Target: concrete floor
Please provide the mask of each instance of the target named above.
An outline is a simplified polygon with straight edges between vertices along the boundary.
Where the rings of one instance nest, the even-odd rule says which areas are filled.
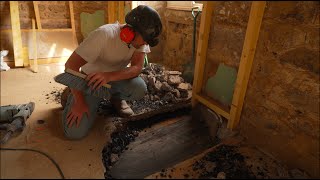
[[[28,68],[19,68],[0,73],[1,77],[1,106],[12,104],[23,104],[32,101],[36,104],[35,110],[27,121],[27,125],[23,132],[10,139],[3,147],[10,148],[30,148],[42,151],[51,156],[59,165],[66,178],[104,178],[104,168],[102,162],[102,149],[109,139],[109,135],[114,129],[113,123],[108,119],[99,117],[89,135],[83,139],[78,141],[70,141],[64,138],[60,123],[61,119],[62,107],[50,95],[53,90],[61,90],[66,86],[56,83],[53,79],[54,76],[62,72],[64,68],[63,64],[51,64],[49,65],[39,65],[39,73],[34,73]],[[44,156],[36,152],[16,151],[0,151],[1,167],[0,178],[60,178],[59,173],[54,165]],[[44,120],[45,124],[39,124],[37,120]],[[49,94],[49,99],[48,100],[46,94]]]

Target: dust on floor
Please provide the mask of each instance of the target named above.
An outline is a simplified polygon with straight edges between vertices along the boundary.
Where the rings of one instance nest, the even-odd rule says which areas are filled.
[[[66,178],[104,178],[104,168],[101,159],[101,152],[106,143],[109,141],[109,135],[115,128],[111,120],[106,117],[98,117],[94,126],[88,136],[81,140],[77,141],[71,141],[64,138],[60,124],[62,108],[58,97],[62,90],[66,87],[55,82],[53,78],[56,75],[63,72],[64,68],[63,64],[51,64],[49,65],[39,65],[39,73],[34,73],[28,68],[20,68],[10,69],[9,71],[1,72],[1,105],[11,105],[27,103],[31,101],[35,102],[35,110],[27,121],[27,125],[23,131],[14,135],[6,144],[1,146],[4,148],[30,148],[44,152],[54,159],[60,167]],[[52,162],[47,158],[39,153],[23,151],[0,151],[1,170],[0,179],[13,178],[19,179],[32,178],[60,178],[59,172]],[[100,127],[108,127],[106,130]]]

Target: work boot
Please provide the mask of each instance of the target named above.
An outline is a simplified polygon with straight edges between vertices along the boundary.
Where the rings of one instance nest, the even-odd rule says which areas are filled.
[[[68,99],[69,94],[71,93],[71,89],[68,87],[66,87],[62,93],[61,96],[61,104],[63,108],[64,109]]]
[[[128,117],[134,114],[133,110],[130,107],[126,102],[125,100],[118,99],[112,98],[110,99],[111,103],[115,109],[116,109],[118,114],[122,117]]]

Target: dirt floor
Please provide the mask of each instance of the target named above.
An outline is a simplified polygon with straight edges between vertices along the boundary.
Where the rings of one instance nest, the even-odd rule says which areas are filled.
[[[65,86],[59,84],[54,81],[52,77],[64,71],[64,66],[60,64],[51,64],[49,65],[39,65],[39,73],[33,73],[30,69],[26,68],[11,69],[5,72],[1,72],[1,106],[7,105],[24,104],[31,101],[35,102],[35,109],[31,116],[27,121],[27,126],[21,134],[18,133],[5,144],[0,147],[7,148],[30,148],[42,151],[46,153],[54,159],[59,165],[66,178],[104,178],[104,168],[101,160],[102,150],[109,138],[109,131],[112,132],[114,127],[112,122],[108,120],[108,117],[98,118],[92,130],[87,137],[79,141],[70,141],[64,138],[60,122],[61,118],[62,108],[57,97]],[[1,167],[0,178],[60,178],[60,174],[54,165],[44,156],[36,152],[18,151],[0,151]]]

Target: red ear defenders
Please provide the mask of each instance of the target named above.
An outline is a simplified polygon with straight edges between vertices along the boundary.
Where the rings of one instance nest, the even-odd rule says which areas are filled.
[[[120,32],[120,36],[121,40],[128,44],[129,44],[133,41],[135,36],[135,32],[132,27],[131,27],[127,25],[123,27]]]

